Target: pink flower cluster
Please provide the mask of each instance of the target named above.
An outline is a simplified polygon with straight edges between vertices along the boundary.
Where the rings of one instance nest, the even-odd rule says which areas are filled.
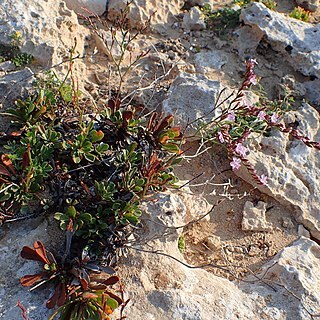
[[[248,88],[251,84],[256,85],[257,83],[256,75],[254,74],[253,69],[257,62],[255,59],[251,59],[247,61],[246,62],[246,68],[245,79],[242,85],[241,90],[244,90]]]

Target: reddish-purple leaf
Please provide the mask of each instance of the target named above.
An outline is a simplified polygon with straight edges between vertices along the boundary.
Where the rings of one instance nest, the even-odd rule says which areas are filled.
[[[40,281],[46,277],[46,272],[42,272],[34,275],[27,275],[23,276],[20,280],[21,285],[24,286],[31,286]]]
[[[30,157],[30,144],[28,144],[27,149],[24,153],[23,155],[22,164],[22,168],[23,170],[30,165],[31,160]]]
[[[153,112],[151,116],[150,117],[147,127],[147,130],[150,131],[152,130],[154,126],[154,122],[158,115],[158,113],[157,112]]]
[[[11,177],[11,175],[9,171],[2,165],[0,163],[0,174],[2,174],[2,175]]]
[[[118,99],[110,99],[108,102],[108,107],[111,109],[112,113],[113,113],[119,109],[121,104],[121,101]]]
[[[123,120],[126,122],[127,122],[133,118],[133,112],[131,111],[124,111],[122,115],[123,116]]]
[[[58,300],[57,305],[60,306],[64,305],[66,301],[66,293],[67,291],[65,283],[61,283],[61,287],[60,290],[61,290],[59,299]]]
[[[36,252],[40,258],[42,262],[46,264],[50,264],[50,262],[47,256],[45,247],[44,246],[41,241],[37,241],[34,243],[34,247]]]
[[[118,276],[112,276],[110,277],[106,280],[102,282],[104,284],[110,286],[108,285],[113,285],[119,281],[120,280]]]
[[[48,300],[46,304],[46,307],[49,309],[53,309],[56,305],[59,298],[60,292],[61,283],[59,283],[56,287],[54,293]]]
[[[79,279],[81,284],[81,285],[83,289],[84,290],[88,290],[89,286],[87,281],[85,279],[81,278]]]
[[[90,292],[84,292],[82,295],[83,298],[86,299],[94,299],[98,298],[98,295],[94,293]]]
[[[167,127],[173,122],[174,116],[170,114],[171,115],[166,116],[157,126],[154,131],[155,134],[159,134],[161,131]]]
[[[116,295],[111,292],[107,291],[103,292],[107,294],[110,296],[110,297],[117,301],[120,306],[123,302],[123,301],[120,297]]]
[[[12,162],[10,158],[7,154],[2,154],[1,156],[1,160],[4,165],[9,168],[10,171],[15,175],[16,175],[16,172],[13,166]]]
[[[35,250],[28,246],[24,246],[22,249],[21,253],[21,257],[28,260],[31,260],[43,262],[41,258],[38,255]]]

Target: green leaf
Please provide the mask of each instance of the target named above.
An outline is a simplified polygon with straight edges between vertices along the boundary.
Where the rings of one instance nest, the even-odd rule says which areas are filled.
[[[162,145],[162,149],[170,152],[173,153],[179,154],[180,152],[180,151],[179,147],[175,144],[164,144],[166,145]]]
[[[116,310],[114,309],[118,308],[118,303],[115,299],[108,297],[106,303],[112,310]]]
[[[142,187],[143,185],[144,187],[145,181],[146,183],[145,179],[139,179],[135,181],[135,185],[138,186]]]
[[[143,190],[143,188],[139,186],[135,186],[133,190],[135,192],[142,192]]]
[[[59,221],[68,221],[69,219],[70,218],[66,215],[62,213],[58,212],[57,211],[54,215],[54,218]]]
[[[171,165],[174,165],[172,166],[180,164],[183,159],[182,157],[178,157],[176,158],[171,161]]]
[[[79,217],[81,217],[79,218],[85,221],[90,222],[92,221],[92,215],[88,213],[81,213]]]
[[[85,153],[84,156],[85,159],[90,162],[94,162],[96,158],[93,154],[89,153]]]
[[[83,150],[89,151],[92,150],[92,143],[90,141],[86,140],[85,140],[82,145]]]
[[[79,155],[78,154],[74,154],[72,157],[72,158],[75,164],[76,163],[77,164],[81,162],[81,159]]]
[[[131,155],[137,147],[138,144],[135,142],[133,143],[129,146],[129,150],[127,151],[129,151],[129,155]]]
[[[130,213],[131,214],[125,214],[124,213],[123,218],[127,220],[131,223],[133,224],[137,224],[139,221],[138,217]]]
[[[98,153],[102,153],[106,152],[109,148],[109,145],[105,143],[101,142],[100,144],[96,146],[96,150]]]
[[[9,193],[4,193],[0,198],[0,202],[3,202],[9,200],[11,198],[11,194]]]
[[[97,142],[102,140],[104,136],[104,134],[100,129],[99,131],[93,130],[91,133],[91,141],[93,142]]]
[[[66,213],[69,217],[75,218],[77,213],[77,212],[74,206],[69,206],[68,208],[67,206]]]

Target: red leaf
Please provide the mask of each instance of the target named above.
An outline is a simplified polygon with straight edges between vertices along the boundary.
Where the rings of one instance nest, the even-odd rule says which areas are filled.
[[[164,129],[169,126],[170,126],[170,125],[173,121],[174,117],[173,115],[169,115],[165,117],[157,126],[154,131],[155,134],[159,133]]]
[[[21,135],[23,131],[21,130],[19,131],[15,131],[10,133],[9,135],[13,137],[16,137],[21,136]]]
[[[23,170],[30,165],[31,160],[30,157],[30,144],[27,145],[27,150],[24,152],[22,162],[22,168]]]
[[[9,171],[2,165],[0,163],[0,174],[2,174],[2,175],[11,177],[11,175]]]
[[[129,111],[124,111],[122,115],[123,116],[123,120],[126,122],[127,122],[133,118],[133,112]]]
[[[35,250],[30,247],[26,246],[25,245],[22,249],[21,253],[21,257],[28,260],[31,260],[43,262],[41,258],[38,255]]]
[[[112,276],[110,277],[106,280],[102,282],[104,284],[110,286],[108,285],[113,285],[119,281],[120,280],[118,276]]]
[[[57,303],[59,305],[57,306],[61,306],[65,304],[66,300],[66,287],[65,283],[61,283],[61,291],[60,296]]]
[[[50,262],[47,256],[45,247],[44,246],[41,241],[37,241],[34,243],[34,247],[36,252],[40,258],[42,262],[46,264],[50,264]]]
[[[83,289],[84,290],[88,290],[89,286],[87,281],[85,279],[81,278],[79,279],[81,284],[81,285]]]
[[[94,299],[98,298],[98,295],[94,293],[90,292],[84,292],[82,295],[83,298],[86,299]]]
[[[120,306],[123,302],[123,301],[120,297],[116,295],[111,292],[107,291],[103,292],[106,293],[112,298],[117,301]]]
[[[7,154],[2,154],[1,156],[1,160],[4,165],[8,167],[11,172],[15,175],[16,175],[16,172],[14,168],[11,160]]]
[[[158,114],[157,112],[153,112],[150,118],[147,126],[147,130],[150,131],[151,131],[154,126],[155,126],[154,123],[155,119],[157,118]]]
[[[29,275],[23,276],[20,280],[21,285],[24,286],[31,286],[45,278],[47,274],[46,272],[42,272],[34,275]]]
[[[12,161],[11,160],[7,154],[2,154],[1,156],[1,160],[4,164],[4,165],[8,166],[12,165]]]
[[[56,287],[54,293],[48,300],[46,304],[46,307],[49,309],[51,309],[55,307],[59,298],[60,289],[62,284],[60,282]]]

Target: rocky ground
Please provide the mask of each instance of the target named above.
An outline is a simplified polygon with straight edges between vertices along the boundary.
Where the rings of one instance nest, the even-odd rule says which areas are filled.
[[[319,318],[320,222],[319,197],[320,153],[278,131],[274,130],[269,136],[261,136],[248,141],[249,159],[259,171],[264,172],[270,178],[267,186],[256,185],[246,170],[240,170],[237,177],[231,169],[227,153],[217,145],[194,158],[201,141],[190,141],[187,145],[186,160],[175,170],[180,179],[191,183],[177,192],[168,192],[158,195],[158,202],[144,203],[143,227],[140,231],[140,242],[126,252],[119,267],[130,302],[126,309],[127,319],[181,320],[248,319],[315,319]],[[249,57],[258,59],[256,70],[260,86],[255,86],[249,98],[256,102],[262,94],[271,100],[283,99],[288,90],[295,100],[294,109],[285,115],[285,122],[294,124],[305,135],[316,141],[320,141],[320,5],[318,0],[295,1],[311,11],[310,23],[288,17],[296,4],[288,0],[277,0],[275,10],[269,9],[261,3],[253,2],[242,9],[239,24],[224,35],[207,27],[199,7],[207,3],[217,10],[229,4],[235,9],[241,9],[231,1],[197,0],[174,0],[170,1],[134,0],[130,7],[129,18],[133,28],[138,28],[156,11],[151,21],[151,29],[136,38],[132,51],[133,56],[142,50],[150,50],[122,84],[123,95],[142,103],[151,111],[155,109],[173,113],[177,122],[182,126],[208,113],[223,87],[229,92],[240,86],[244,72],[244,60]],[[103,44],[91,31],[79,15],[83,6],[105,18],[111,18],[124,7],[126,0],[103,0],[27,1],[0,0],[0,46],[9,46],[12,42],[10,35],[18,31],[21,35],[21,51],[29,53],[34,57],[33,63],[25,68],[17,68],[9,61],[0,63],[0,101],[4,109],[29,88],[36,74],[54,66],[57,73],[64,74],[68,65],[64,63],[76,37],[78,58],[74,64],[74,75],[84,93],[99,104],[104,102],[109,91],[119,84]],[[49,295],[46,291],[29,292],[19,286],[19,278],[35,266],[20,259],[19,253],[23,245],[39,239],[45,244],[56,246],[61,238],[55,231],[57,227],[52,218],[40,218],[6,223],[0,228],[0,319],[21,319],[20,311],[16,306],[17,300],[21,300],[32,320],[47,318],[48,313],[43,302]],[[210,211],[210,215],[195,223],[188,223]],[[0,120],[0,129],[5,132],[8,122]],[[158,250],[173,257],[149,253]],[[189,267],[207,265],[203,268]],[[211,210],[212,206],[223,201]],[[184,228],[171,228],[186,225]]]

